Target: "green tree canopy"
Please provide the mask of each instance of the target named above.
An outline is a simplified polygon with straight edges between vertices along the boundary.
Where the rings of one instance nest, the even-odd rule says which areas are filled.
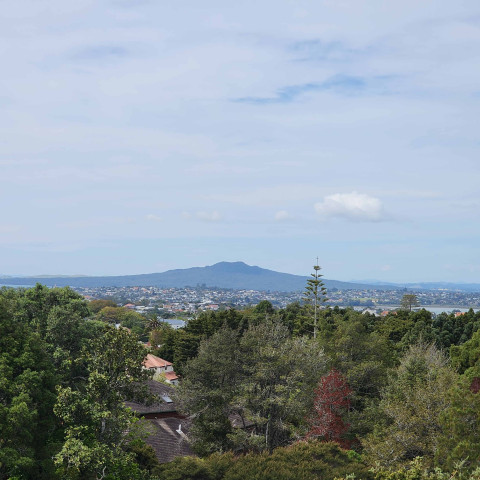
[[[441,430],[439,416],[450,404],[447,392],[456,379],[456,375],[448,365],[448,361],[444,354],[432,345],[418,344],[412,346],[402,359],[395,375],[391,377],[388,385],[382,395],[379,412],[384,421],[378,423],[375,432],[367,436],[363,443],[370,458],[388,466],[400,465],[420,455],[432,463],[438,448],[439,437]]]
[[[401,305],[400,308],[411,312],[414,309],[420,306],[420,303],[416,294],[404,294],[401,301]]]
[[[61,473],[69,478],[82,479],[97,478],[106,473],[118,475],[112,478],[127,478],[134,473],[127,467],[133,456],[126,451],[135,420],[133,415],[124,405],[124,401],[133,399],[144,401],[147,397],[145,381],[150,374],[141,367],[146,353],[136,336],[123,329],[106,327],[102,336],[92,340],[82,354],[82,358],[86,365],[88,376],[74,388],[57,386],[57,400],[53,410],[65,426],[66,441],[54,459]]]
[[[119,479],[139,479],[144,473],[135,461],[135,453],[129,453],[128,436],[134,433],[134,418],[123,407],[124,398],[134,398],[141,393],[139,387],[144,376],[141,365],[146,352],[135,336],[122,329],[106,328],[105,323],[92,320],[85,300],[69,288],[51,289],[38,285],[32,289],[0,289],[0,479],[50,480],[59,478],[78,479],[102,478]]]
[[[242,336],[239,331],[224,328],[200,344],[198,356],[189,362],[185,369],[185,379],[178,389],[178,398],[185,410],[193,419],[192,433],[197,450],[204,454],[218,450],[222,451],[235,446],[244,449],[271,449],[289,442],[302,426],[313,399],[313,389],[325,369],[325,359],[318,345],[304,338],[290,338],[288,330],[283,324],[267,321],[258,325],[251,326]],[[231,416],[235,415],[237,425],[249,425],[248,431],[239,427],[232,431]]]
[[[442,430],[439,440],[439,447],[435,455],[436,464],[451,471],[458,463],[463,461],[470,470],[480,467],[480,377],[470,377],[466,375],[461,378],[451,389],[448,395],[450,405],[440,414],[440,423]]]

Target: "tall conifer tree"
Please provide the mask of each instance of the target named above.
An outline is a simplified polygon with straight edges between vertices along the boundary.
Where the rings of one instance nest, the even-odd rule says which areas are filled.
[[[328,300],[326,287],[321,279],[323,275],[319,273],[321,268],[318,264],[318,256],[317,259],[317,263],[313,267],[314,271],[311,275],[312,279],[308,279],[303,298],[306,303],[312,305],[313,309],[313,335],[315,339],[317,335],[318,311]]]

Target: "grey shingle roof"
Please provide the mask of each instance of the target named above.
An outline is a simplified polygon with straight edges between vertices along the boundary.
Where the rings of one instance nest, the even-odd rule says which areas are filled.
[[[177,406],[173,400],[175,389],[162,383],[152,380],[147,382],[151,394],[155,395],[159,400],[150,405],[147,405],[136,402],[125,402],[126,406],[130,407],[138,416],[145,417],[141,420],[150,436],[145,439],[146,443],[152,446],[160,463],[170,462],[175,458],[179,456],[192,456],[194,454],[189,444],[187,436],[190,424],[190,421],[177,413]]]
[[[155,419],[149,418],[141,421],[147,422],[147,429],[151,432],[149,437],[146,438],[146,443],[152,446],[160,463],[170,462],[175,458],[181,456],[190,456],[195,455],[190,446],[186,435],[188,432],[190,423],[188,419],[168,417]]]
[[[173,396],[175,391],[174,388],[163,383],[152,380],[147,381],[151,394],[155,395],[158,400],[150,405],[148,405],[136,402],[125,402],[126,406],[131,408],[134,412],[140,415],[169,412],[177,412],[177,406],[173,400]],[[168,402],[161,397],[170,398],[173,402]]]

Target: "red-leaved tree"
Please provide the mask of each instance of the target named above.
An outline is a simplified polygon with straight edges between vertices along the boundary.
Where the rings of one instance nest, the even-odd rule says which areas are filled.
[[[343,422],[342,415],[347,412],[350,407],[350,396],[352,392],[348,385],[345,377],[338,370],[333,369],[326,375],[322,377],[315,391],[314,410],[311,416],[307,420],[311,428],[306,437],[318,437],[324,441],[332,441],[337,443],[344,448],[350,448],[350,442],[344,438],[346,432],[348,431],[349,425]]]

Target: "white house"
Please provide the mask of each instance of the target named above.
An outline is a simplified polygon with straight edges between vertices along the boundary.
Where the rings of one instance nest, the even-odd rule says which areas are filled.
[[[147,355],[143,363],[143,367],[150,370],[154,371],[154,377],[158,375],[162,375],[168,383],[175,385],[179,383],[179,377],[175,374],[172,363],[165,360],[152,354],[147,354]]]

